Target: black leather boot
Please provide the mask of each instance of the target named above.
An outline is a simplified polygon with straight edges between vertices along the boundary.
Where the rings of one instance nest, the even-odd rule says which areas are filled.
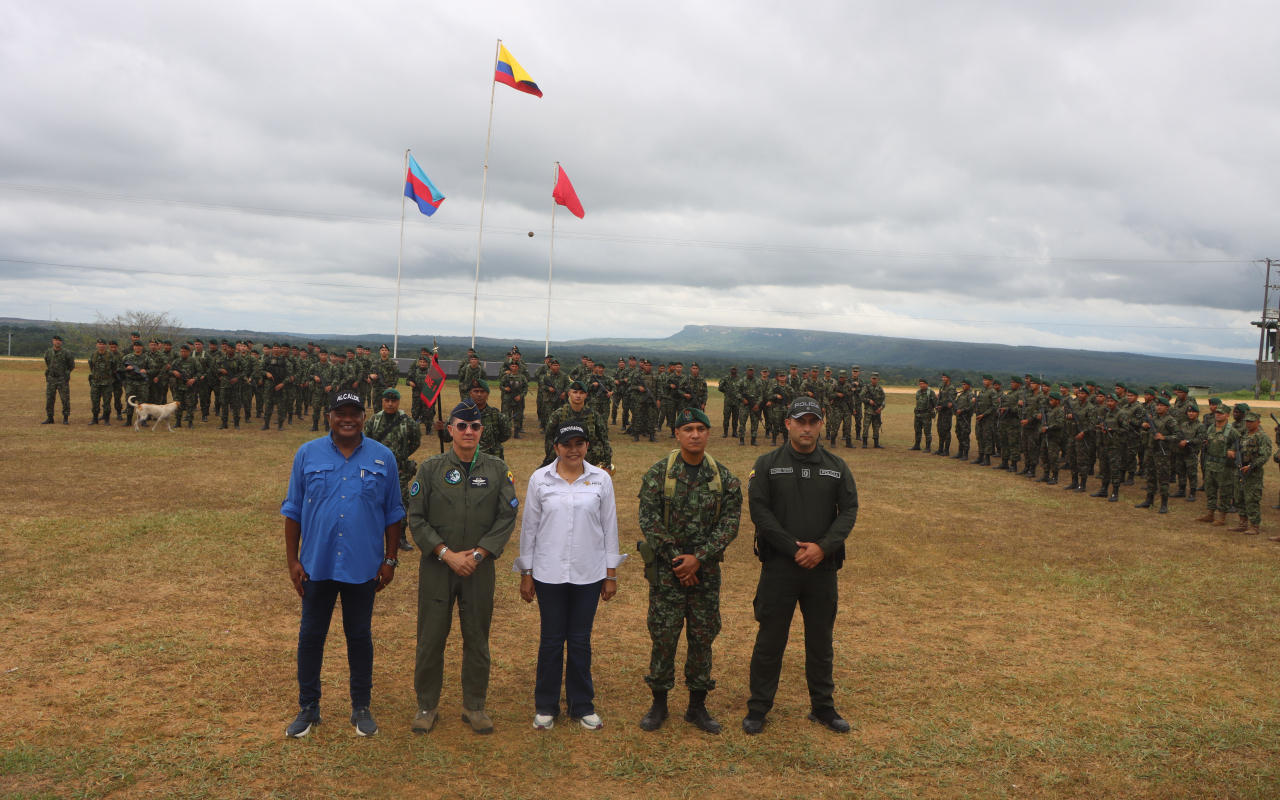
[[[1154,493],[1148,492],[1143,502],[1135,504],[1134,508],[1143,509],[1151,508],[1154,501]]]
[[[1082,493],[1086,492],[1086,487],[1087,477],[1081,474],[1079,484],[1075,491],[1078,493]]]
[[[1110,502],[1118,502],[1120,493],[1118,484],[1112,486],[1111,493],[1107,500]]]
[[[691,691],[689,705],[683,719],[709,734],[721,734],[721,725],[713,718],[705,707],[706,691]]]
[[[1072,473],[1071,478],[1070,484],[1063,489],[1066,490],[1073,491],[1078,488],[1079,483],[1079,479],[1077,473]]]
[[[641,729],[648,732],[652,732],[660,729],[669,716],[667,701],[667,690],[653,690],[653,701],[651,707],[641,720],[639,724]]]
[[[1179,484],[1178,491],[1171,497],[1178,498],[1182,498],[1186,497],[1186,484]]]
[[[1168,504],[1169,496],[1161,496],[1161,502],[1157,513],[1162,514],[1168,514]]]

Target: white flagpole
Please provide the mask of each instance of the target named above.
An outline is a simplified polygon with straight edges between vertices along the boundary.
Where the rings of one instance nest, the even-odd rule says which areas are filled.
[[[402,190],[402,206],[397,274],[396,303],[393,342],[393,358],[398,357],[398,322],[400,303],[401,273],[402,267],[403,241],[405,209],[405,202],[406,198]],[[406,148],[403,177],[407,181],[409,150]]]
[[[554,196],[555,189],[558,184],[559,164],[558,160],[555,164],[555,174],[553,178],[553,193],[551,209],[551,234],[547,302],[546,340],[544,351],[544,357],[549,354],[549,334],[551,313],[552,282],[554,258],[554,222],[557,202]]]
[[[487,172],[492,125],[496,81],[494,77],[500,53],[501,40],[499,38],[495,47],[495,54],[493,70],[490,76],[491,84],[491,101],[489,122],[486,138],[486,147],[482,185],[482,190],[475,276],[475,283],[473,293],[473,322],[471,340],[471,347],[474,348],[475,342],[477,306],[478,296],[478,284],[480,271],[485,195],[487,187]]]

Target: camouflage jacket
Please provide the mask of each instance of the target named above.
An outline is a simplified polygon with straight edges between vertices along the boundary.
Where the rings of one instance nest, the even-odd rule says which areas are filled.
[[[670,566],[673,559],[682,554],[691,554],[700,562],[699,579],[718,577],[725,551],[737,536],[743,501],[741,484],[723,464],[717,461],[721,487],[719,495],[711,489],[713,474],[707,460],[702,462],[691,483],[684,462],[677,457],[670,473],[676,482],[668,510],[664,495],[668,457],[663,457],[649,469],[642,480],[639,495],[639,525],[645,540],[656,554],[659,586],[680,587]]]
[[[687,406],[696,407],[704,410],[708,400],[709,388],[705,378],[704,379],[701,375],[697,376],[689,375],[686,380],[687,390],[691,397],[687,400]]]
[[[1066,427],[1065,408],[1060,404],[1056,407],[1046,407],[1043,411],[1038,431],[1047,434],[1051,440],[1060,439]]]
[[[931,419],[936,408],[937,404],[937,398],[932,389],[918,389],[914,398],[914,413],[916,417],[927,417]]]
[[[544,403],[558,404],[567,402],[567,393],[570,382],[569,377],[562,372],[557,374],[548,371],[539,379],[538,393]]]
[[[882,386],[869,384],[863,388],[862,397],[862,401],[866,404],[869,411],[873,415],[879,416],[883,410],[886,402],[886,398],[884,390]]]
[[[996,411],[1000,395],[992,388],[984,388],[975,393],[975,420],[978,415],[988,415]]]
[[[841,383],[838,379],[829,392],[829,404],[831,408],[846,413],[852,412],[855,398],[859,396],[857,389],[848,381]]]
[[[726,375],[720,379],[718,387],[727,403],[735,404],[740,400],[739,391],[739,384],[741,379]]]
[[[466,396],[471,386],[472,381],[478,379],[484,379],[484,370],[483,365],[477,365],[474,369],[468,364],[464,364],[459,367],[457,378],[460,395]]]
[[[1218,431],[1216,424],[1209,426],[1205,433],[1205,472],[1222,472],[1228,460],[1227,451],[1233,451],[1238,447],[1239,439],[1239,433],[1233,425],[1227,423]]]
[[[631,381],[629,390],[633,401],[642,405],[656,405],[660,400],[658,375],[651,373],[641,373]]]
[[[823,403],[824,392],[824,388],[820,379],[812,379],[812,378],[803,382],[798,396],[810,396],[819,403]]]
[[[1266,463],[1270,460],[1273,450],[1270,438],[1261,428],[1256,432],[1251,434],[1246,432],[1239,442],[1243,455],[1243,465],[1249,467],[1249,477],[1257,476],[1261,474]]]
[[[273,355],[262,360],[262,372],[265,385],[274,390],[279,384],[281,391],[292,378],[292,370],[282,356],[278,358]]]
[[[502,376],[499,387],[503,408],[507,408],[509,403],[520,402],[524,401],[528,391],[529,385],[527,378],[519,373],[513,375],[509,372]]]
[[[948,384],[939,387],[937,391],[937,410],[939,414],[954,414],[957,409],[956,401],[958,394],[954,385]]]
[[[1177,448],[1174,452],[1183,456],[1196,456],[1203,445],[1205,440],[1205,426],[1198,420],[1193,422],[1185,418],[1180,424],[1181,437]]]
[[[379,411],[365,423],[364,434],[386,446],[396,456],[398,469],[402,472],[413,472],[417,467],[410,458],[418,449],[421,443],[421,426],[400,410],[394,416],[389,416],[383,411]]]
[[[109,352],[99,353],[95,350],[88,358],[88,365],[89,373],[88,378],[90,385],[102,387],[113,385],[117,363],[115,356]]]
[[[189,357],[184,359],[180,357],[169,365],[171,370],[170,377],[173,378],[176,387],[183,390],[190,389],[194,390],[195,386],[187,387],[187,381],[199,378],[199,363],[193,358]],[[176,372],[180,373],[177,377],[171,373]]]
[[[762,405],[765,392],[765,387],[760,379],[753,376],[741,379],[738,387],[740,401],[743,406],[748,409]]]
[[[612,463],[612,453],[609,437],[607,420],[586,404],[581,411],[574,411],[571,405],[567,403],[548,416],[544,441],[544,454],[546,463],[555,458],[553,445],[558,426],[565,422],[574,421],[581,423],[587,429],[589,446],[586,459],[589,463],[607,469]]]
[[[795,398],[794,392],[786,381],[779,383],[775,380],[765,386],[764,402],[761,409],[771,413],[777,413],[786,409]]]
[[[370,372],[376,372],[382,377],[382,382],[379,388],[383,391],[390,388],[395,388],[399,382],[399,370],[398,361],[389,357],[385,360],[379,359],[374,368]]]
[[[624,366],[619,368],[615,368],[609,375],[612,381],[613,389],[615,393],[615,397],[626,394],[631,377],[631,371]]]
[[[483,429],[478,446],[480,452],[505,460],[503,443],[512,437],[512,428],[508,417],[492,405],[486,405],[481,414]],[[449,443],[453,442],[450,430],[447,426],[444,431],[444,442]]]
[[[151,369],[150,360],[146,354],[136,354],[130,353],[123,357],[121,364],[125,374],[125,382],[139,384],[146,382]]]
[[[1153,413],[1152,418],[1155,424],[1148,432],[1147,443],[1148,449],[1153,452],[1159,452],[1163,446],[1164,453],[1171,455],[1176,453],[1177,442],[1181,439],[1181,428],[1178,420],[1169,412],[1162,416]],[[1157,440],[1153,433],[1159,433],[1164,435],[1164,440]],[[1145,415],[1139,418],[1145,420]]]

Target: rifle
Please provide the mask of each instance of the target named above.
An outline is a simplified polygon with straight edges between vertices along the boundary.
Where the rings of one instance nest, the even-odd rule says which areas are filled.
[[[1153,437],[1156,435],[1156,423],[1149,411],[1144,408],[1143,413],[1146,420],[1150,427],[1150,431]],[[1163,444],[1163,440],[1156,439],[1157,444],[1162,455],[1167,455]]]

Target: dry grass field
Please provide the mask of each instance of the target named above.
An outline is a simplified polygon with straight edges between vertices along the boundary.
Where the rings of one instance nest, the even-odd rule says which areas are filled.
[[[776,708],[764,735],[750,739],[740,732],[754,631],[750,605],[757,573],[749,519],[728,554],[712,709],[726,727],[720,738],[699,734],[677,717],[655,735],[636,727],[648,703],[645,589],[636,558],[622,568],[619,596],[600,611],[594,640],[597,704],[607,728],[592,734],[565,723],[544,734],[530,730],[538,609],[519,601],[508,555],[500,565],[489,706],[498,727],[493,737],[474,737],[458,718],[458,633],[451,638],[442,723],[428,737],[410,735],[417,557],[410,558],[376,604],[374,714],[383,730],[374,740],[358,740],[349,725],[341,618],[335,617],[325,671],[325,725],[303,742],[282,737],[297,708],[294,656],[299,604],[286,575],[279,510],[293,452],[312,435],[297,423],[285,432],[215,432],[212,423],[174,434],[89,426],[85,372],[74,373],[72,426],[42,426],[43,378],[36,362],[0,361],[0,482],[8,510],[0,521],[0,791],[3,797],[762,797],[1280,797],[1277,598],[1280,594],[1280,545],[1191,522],[1204,506],[1175,501],[1168,516],[1135,510],[1136,486],[1116,505],[948,459],[910,452],[909,395],[891,397],[882,451],[839,448],[858,480],[862,507],[842,572],[836,654],[837,705],[856,730],[842,738],[808,722],[798,615]],[[634,550],[637,480],[671,445],[615,443],[622,541]],[[542,454],[534,436],[507,446],[519,493]],[[742,477],[762,450],[715,438],[711,452]],[[1280,533],[1280,513],[1267,508],[1263,530]]]

